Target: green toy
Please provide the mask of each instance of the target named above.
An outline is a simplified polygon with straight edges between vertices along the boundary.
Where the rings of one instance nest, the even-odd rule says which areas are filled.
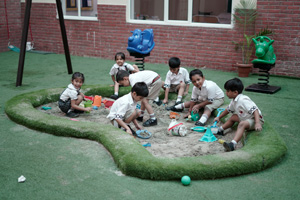
[[[181,181],[184,186],[188,186],[191,182],[191,178],[188,176],[183,176],[181,179]]]
[[[275,40],[271,40],[269,37],[265,36],[259,36],[257,37],[252,39],[255,44],[256,51],[255,54],[256,55],[258,59],[255,59],[251,62],[254,64],[258,64],[256,63],[263,64],[274,64],[276,60],[276,56],[273,49],[272,44],[274,41]]]

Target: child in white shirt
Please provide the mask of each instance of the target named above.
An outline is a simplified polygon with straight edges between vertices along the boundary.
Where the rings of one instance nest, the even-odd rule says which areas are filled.
[[[220,107],[224,102],[224,93],[215,82],[211,81],[205,79],[201,70],[195,69],[190,72],[190,78],[194,86],[192,92],[191,101],[183,103],[173,106],[167,108],[167,110],[171,110],[177,112],[182,112],[185,108],[189,108],[188,113],[183,117],[187,118],[193,110],[193,113],[198,113],[201,108],[205,109],[203,113],[199,120],[194,125],[200,126],[204,126],[207,120],[210,116],[212,111]]]
[[[169,70],[166,76],[166,79],[164,83],[165,95],[163,102],[165,105],[168,101],[168,98],[169,92],[174,92],[178,93],[178,96],[175,105],[182,103],[182,98],[183,96],[188,94],[189,88],[189,86],[191,82],[188,71],[184,68],[180,67],[181,62],[179,58],[175,57],[173,57],[169,59]]]
[[[121,52],[117,52],[119,53],[116,53],[115,58],[116,63],[113,65],[109,73],[111,76],[112,80],[114,83],[114,95],[113,95],[109,98],[116,99],[114,100],[118,99],[119,85],[116,81],[115,77],[119,70],[125,70],[134,73],[139,71],[138,67],[136,65],[132,65],[130,64],[125,62],[125,54]]]
[[[80,91],[81,87],[84,82],[84,76],[83,74],[79,72],[75,72],[72,76],[71,82],[68,86],[62,93],[59,100],[58,104],[60,109],[69,117],[78,117],[80,112],[89,111],[93,108],[90,107],[84,108],[79,106],[79,105],[84,99],[84,94]]]
[[[110,112],[107,118],[110,119],[112,124],[117,127],[121,127],[128,133],[134,136],[135,132],[129,125],[132,121],[133,122],[135,126],[139,131],[141,128],[137,122],[136,118],[140,115],[140,113],[137,108],[136,110],[137,102],[143,100],[145,96],[146,98],[148,95],[148,89],[147,85],[143,82],[137,82],[132,88],[130,93],[126,95],[123,96],[115,101],[110,110]]]
[[[159,95],[160,91],[162,87],[162,82],[160,76],[156,72],[148,70],[141,71],[133,74],[129,74],[129,72],[122,70],[120,70],[117,74],[117,81],[120,85],[127,86],[133,86],[135,83],[140,82],[145,82],[147,86],[149,91],[149,95],[141,101],[141,114],[139,118],[136,119],[139,121],[143,121],[143,116],[146,109],[150,116],[150,119],[149,119],[143,123],[143,126],[147,127],[148,126],[152,126],[157,125],[157,118],[156,118],[153,110],[151,105],[149,104],[149,100],[155,100]]]
[[[223,144],[224,148],[228,151],[233,151],[238,143],[242,137],[245,130],[253,130],[260,131],[262,130],[262,126],[264,122],[261,112],[254,102],[247,96],[242,94],[244,87],[242,81],[237,78],[229,80],[225,83],[224,87],[226,90],[226,94],[228,98],[232,99],[229,105],[226,110],[221,113],[220,116],[215,118],[214,121],[218,121],[229,113],[234,113],[225,123],[225,124],[220,127],[217,133],[219,135],[224,135],[224,130],[233,126],[235,122],[239,122],[235,135],[233,139],[230,143],[224,142]]]

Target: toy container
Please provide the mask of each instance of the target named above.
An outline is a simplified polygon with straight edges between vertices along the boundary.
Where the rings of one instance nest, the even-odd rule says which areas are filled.
[[[101,105],[102,100],[102,96],[95,95],[97,96],[94,97],[94,101],[92,105],[95,106],[100,107]]]
[[[85,102],[84,103],[84,107],[92,107],[92,104],[93,102],[89,100]],[[90,111],[87,111],[87,113],[90,113]]]
[[[177,136],[186,136],[187,132],[187,129],[185,125],[182,124],[184,123],[178,123],[176,119],[173,119],[170,124],[168,128],[168,130],[172,135]]]

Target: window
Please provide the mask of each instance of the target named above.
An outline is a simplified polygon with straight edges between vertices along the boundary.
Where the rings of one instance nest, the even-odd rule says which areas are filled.
[[[62,0],[62,6],[64,14],[64,18],[66,19],[70,19],[89,20],[97,20],[97,0]]]
[[[220,27],[231,27],[232,17],[231,13],[233,4],[239,0],[129,0],[128,8],[127,13],[127,19],[129,22],[136,23],[160,24],[175,25],[201,26]]]

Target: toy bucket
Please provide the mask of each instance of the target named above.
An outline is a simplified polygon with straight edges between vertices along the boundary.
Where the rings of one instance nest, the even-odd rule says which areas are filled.
[[[84,105],[85,109],[87,107],[92,107],[92,104],[93,102],[89,100],[85,102],[84,101]],[[86,113],[91,113],[89,111]]]
[[[95,95],[97,96],[94,97],[94,101],[92,105],[95,106],[100,107],[101,105],[102,100],[102,96]]]
[[[175,120],[177,119],[173,119],[170,124],[168,128],[168,130],[172,135],[177,136],[186,136],[187,132],[187,128],[182,124],[184,123],[179,123]]]

